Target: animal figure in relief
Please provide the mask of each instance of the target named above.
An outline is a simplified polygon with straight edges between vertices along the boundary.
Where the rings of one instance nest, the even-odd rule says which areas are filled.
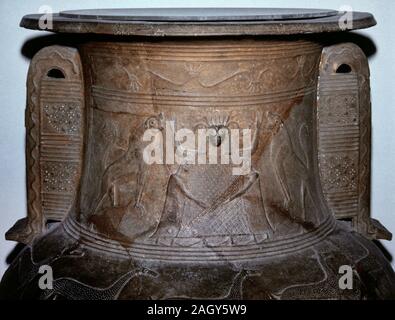
[[[165,206],[157,228],[152,238],[166,239],[177,238],[179,243],[186,239],[193,237],[226,237],[230,235],[244,235],[253,242],[253,234],[261,232],[266,234],[261,238],[267,238],[268,224],[263,213],[261,194],[258,177],[258,173],[253,167],[248,175],[232,175],[232,165],[217,164],[189,165],[178,165],[174,173],[170,175],[169,179]],[[231,121],[229,115],[221,115],[214,113],[210,119],[205,118],[194,127],[195,131],[199,129],[213,129],[213,133],[209,138],[209,142],[216,147],[220,147],[224,140],[224,131],[233,128],[240,128],[236,121]],[[257,151],[258,138],[260,133],[261,113],[257,112],[251,130],[253,134],[251,146],[251,155]]]
[[[122,152],[120,156],[107,165],[101,179],[100,198],[94,210],[94,214],[90,216],[90,220],[95,226],[97,230],[103,233],[111,232],[115,237],[122,241],[129,243],[135,237],[142,236],[147,230],[144,219],[147,218],[144,206],[141,202],[141,198],[144,190],[147,173],[149,169],[143,160],[141,152],[142,148],[138,133],[133,131],[129,133],[128,144],[125,151]],[[162,120],[161,114],[159,117],[152,117],[146,120],[143,129],[161,126]],[[128,225],[128,235],[123,234],[120,229],[122,225]],[[132,223],[127,222],[132,218]]]
[[[306,229],[310,229],[314,227],[313,222],[310,222],[307,215],[310,210],[317,210],[318,206],[315,201],[314,195],[311,190],[309,177],[310,171],[310,163],[305,144],[308,139],[309,134],[307,125],[304,123],[299,124],[295,134],[282,119],[277,113],[269,112],[267,116],[268,121],[266,129],[270,132],[271,136],[268,152],[268,158],[270,162],[270,167],[265,167],[264,171],[271,172],[274,183],[270,184],[270,188],[276,188],[280,191],[271,199],[264,197],[265,207],[268,213],[269,220],[275,230],[277,226],[294,228],[295,223]],[[262,177],[261,184],[266,187],[267,183],[266,184]],[[292,172],[288,172],[290,167],[288,163],[292,164]]]
[[[93,287],[71,278],[58,278],[53,281],[53,289],[48,289],[43,292],[40,298],[44,300],[52,299],[54,300],[60,297],[72,300],[113,300],[117,299],[122,290],[132,278],[140,276],[157,277],[158,274],[156,272],[146,268],[138,267],[124,274],[111,285],[105,288],[99,288]]]

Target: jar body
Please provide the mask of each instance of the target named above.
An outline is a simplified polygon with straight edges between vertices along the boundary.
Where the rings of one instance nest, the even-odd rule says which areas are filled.
[[[209,40],[205,41],[193,41],[117,43],[91,43],[83,48],[83,58],[87,63],[90,82],[86,91],[90,92],[89,133],[77,220],[103,234],[109,234],[122,242],[136,242],[148,238],[150,242],[181,246],[204,247],[219,244],[250,244],[296,236],[321,225],[328,217],[316,186],[314,151],[314,113],[321,46],[310,41],[250,40]],[[177,132],[186,128],[195,135],[193,147],[197,149],[199,129],[214,130],[215,143],[208,137],[207,142],[218,155],[226,147],[224,143],[216,144],[221,137],[219,130],[238,130],[240,142],[244,128],[250,130],[250,149],[244,148],[250,155],[247,173],[236,175],[234,169],[243,164],[222,163],[220,156],[211,164],[208,154],[201,162],[200,154],[195,151],[187,164],[181,164],[166,153],[176,153],[177,141],[163,148],[162,163],[146,164],[142,154],[149,143],[142,138],[147,129],[160,130],[164,144],[167,137],[177,136]],[[117,229],[113,233],[105,228],[115,225]]]
[[[83,69],[86,107],[84,156],[81,181],[74,206],[63,222],[40,237],[24,251],[6,275],[1,287],[6,288],[13,281],[18,264],[23,266],[25,276],[44,262],[50,264],[57,275],[55,289],[42,292],[35,286],[35,278],[22,277],[18,288],[8,294],[38,297],[125,299],[150,298],[273,299],[322,298],[335,299],[388,298],[394,295],[394,276],[389,264],[373,244],[334,219],[325,202],[319,179],[316,129],[317,87],[322,45],[308,38],[290,37],[267,38],[259,37],[243,39],[176,40],[92,41],[79,47]],[[205,139],[208,147],[220,154],[227,141],[226,132],[239,131],[239,155],[248,154],[246,171],[234,173],[240,163],[220,163],[210,163],[207,154],[202,157],[207,163],[199,162],[200,151],[194,150],[201,129],[212,131]],[[150,141],[143,138],[148,129],[162,137],[157,140],[166,143],[169,136],[173,144],[162,144],[156,151],[164,151],[156,163],[147,163],[144,153]],[[339,267],[343,265],[351,265],[359,272],[354,289],[345,292],[338,286]],[[188,163],[177,162],[175,151],[183,141],[179,132],[192,134],[195,141],[185,149],[192,156]],[[243,130],[250,132],[250,142],[241,143]],[[373,289],[369,274],[377,270],[377,281]]]

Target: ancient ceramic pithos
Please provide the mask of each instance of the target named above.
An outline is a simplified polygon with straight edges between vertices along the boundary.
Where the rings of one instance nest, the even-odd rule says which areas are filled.
[[[391,233],[370,217],[370,96],[368,63],[363,51],[354,43],[324,44],[328,32],[341,32],[342,13],[328,10],[254,9],[222,10],[107,10],[64,12],[53,16],[52,32],[75,34],[75,46],[46,46],[34,55],[29,69],[26,119],[27,147],[28,216],[15,224],[5,237],[27,245],[5,273],[0,286],[2,298],[83,299],[381,299],[395,298],[395,277],[390,265],[371,239],[391,239]],[[142,152],[147,144],[142,138],[148,128],[165,133],[169,122],[174,124],[173,130],[209,128],[216,131],[211,143],[218,149],[223,141],[218,129],[246,128],[251,130],[251,169],[247,174],[233,175],[233,164],[147,164]],[[376,24],[371,14],[354,12],[345,29],[365,28]],[[37,285],[42,264],[53,268],[53,288],[43,290]],[[353,289],[339,287],[339,268],[345,265],[353,269]],[[23,17],[21,26],[40,30],[40,14]]]

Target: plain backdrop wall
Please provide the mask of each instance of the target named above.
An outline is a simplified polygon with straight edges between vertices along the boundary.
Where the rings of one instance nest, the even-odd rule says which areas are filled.
[[[25,86],[29,60],[22,55],[21,48],[27,40],[43,34],[42,32],[23,29],[18,26],[22,15],[38,12],[40,7],[44,5],[51,6],[54,12],[68,9],[144,7],[291,7],[337,9],[345,5],[351,6],[356,11],[367,11],[373,13],[378,22],[377,26],[359,32],[373,40],[378,51],[370,57],[372,98],[373,138],[372,167],[372,216],[380,220],[391,232],[395,233],[395,174],[393,167],[395,160],[395,96],[394,92],[395,88],[395,30],[393,26],[395,18],[395,0],[323,0],[319,1],[303,0],[263,1],[241,0],[219,0],[215,1],[203,0],[196,1],[176,0],[126,1],[104,0],[67,1],[43,0],[0,0],[0,116],[0,277],[7,267],[6,258],[15,246],[14,242],[5,241],[4,234],[16,221],[26,215],[25,164],[24,144],[25,140],[24,115],[26,95]],[[391,242],[383,241],[382,245],[395,257],[395,240]]]

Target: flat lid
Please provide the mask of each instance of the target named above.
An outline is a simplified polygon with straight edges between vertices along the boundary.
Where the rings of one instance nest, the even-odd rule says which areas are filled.
[[[60,12],[59,16],[63,17],[79,19],[111,20],[124,21],[188,21],[192,22],[205,21],[262,21],[285,20],[308,19],[319,18],[338,15],[336,10],[314,9],[280,8],[162,8],[140,8],[138,9],[101,9],[73,10]]]
[[[363,12],[349,12],[345,14],[334,10],[318,9],[244,8],[152,8],[150,9],[98,9],[65,11],[52,15],[51,22],[47,24],[42,22],[47,20],[47,15],[33,14],[24,16],[20,25],[29,29],[67,33],[122,35],[159,37],[168,36],[214,36],[281,35],[304,34],[328,32],[334,32],[366,28],[376,24],[372,14]]]

